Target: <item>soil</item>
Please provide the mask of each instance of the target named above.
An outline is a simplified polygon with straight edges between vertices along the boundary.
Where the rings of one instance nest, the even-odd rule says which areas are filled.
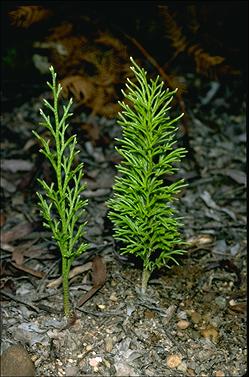
[[[106,376],[242,376],[246,374],[246,202],[245,147],[246,140],[245,121],[245,101],[235,104],[233,83],[220,88],[211,99],[209,95],[213,82],[192,84],[198,94],[195,101],[188,105],[188,135],[191,152],[181,165],[177,177],[184,177],[188,185],[175,203],[184,224],[181,230],[183,237],[188,243],[185,255],[178,259],[180,265],[155,272],[151,278],[145,295],[141,295],[141,269],[138,262],[119,253],[112,236],[111,226],[107,219],[106,201],[110,196],[119,157],[114,149],[115,137],[120,136],[120,129],[115,120],[89,116],[82,110],[72,118],[71,126],[77,133],[80,151],[79,158],[85,165],[85,180],[88,189],[82,195],[88,199],[86,239],[89,243],[89,249],[76,260],[72,267],[74,274],[70,281],[70,297],[74,315],[68,324],[63,314],[62,288],[58,279],[60,275],[59,255],[49,232],[44,230],[37,206],[36,191],[40,189],[35,179],[42,176],[51,180],[49,166],[39,155],[37,142],[32,134],[32,129],[37,128],[42,98],[48,98],[48,92],[27,100],[22,105],[2,114],[2,171],[1,190],[3,207],[1,214],[1,286],[2,352],[12,345],[21,344],[26,348],[35,366],[37,376],[79,376],[83,375]],[[104,285],[82,307],[77,307],[77,303],[92,286],[92,259],[99,254],[107,267],[107,277]],[[179,144],[185,143],[179,131]]]

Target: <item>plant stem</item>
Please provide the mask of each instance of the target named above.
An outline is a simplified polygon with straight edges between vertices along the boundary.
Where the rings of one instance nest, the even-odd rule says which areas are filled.
[[[152,272],[148,270],[144,267],[142,275],[142,284],[141,293],[144,294],[145,294],[147,287],[148,281],[150,277],[151,273]]]
[[[63,295],[64,309],[64,313],[67,318],[70,314],[69,292],[69,282],[68,280],[69,276],[70,264],[70,260],[66,258],[62,257],[62,267],[63,285]]]

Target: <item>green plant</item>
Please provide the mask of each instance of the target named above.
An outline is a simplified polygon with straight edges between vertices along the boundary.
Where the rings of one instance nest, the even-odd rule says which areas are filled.
[[[68,112],[72,104],[72,98],[66,106],[63,106],[63,114],[60,119],[58,104],[59,97],[62,90],[61,85],[56,83],[56,74],[51,66],[50,70],[52,77],[52,83],[47,82],[47,85],[51,88],[53,97],[53,105],[44,99],[44,105],[52,112],[53,120],[41,110],[40,111],[44,121],[39,124],[47,128],[54,142],[54,147],[50,149],[50,141],[39,135],[34,130],[33,132],[43,147],[40,151],[49,161],[55,174],[55,181],[49,185],[44,180],[38,179],[39,182],[45,193],[44,195],[38,192],[39,204],[44,221],[44,226],[50,229],[61,253],[62,259],[62,268],[64,303],[64,312],[67,317],[70,313],[69,294],[69,286],[68,277],[71,265],[75,258],[87,249],[87,244],[82,241],[84,230],[86,223],[81,221],[84,214],[87,201],[82,199],[80,195],[85,188],[85,184],[82,184],[83,172],[83,162],[74,167],[75,158],[78,152],[75,149],[77,141],[75,134],[66,139],[66,131],[69,126],[66,122],[68,118],[73,114]]]
[[[183,114],[171,120],[167,114],[170,109],[169,105],[176,90],[171,92],[164,89],[164,84],[158,76],[155,81],[147,79],[147,72],[138,66],[131,57],[133,65],[130,69],[134,72],[137,83],[132,82],[129,78],[127,85],[128,93],[121,91],[130,104],[119,102],[122,108],[118,123],[122,126],[123,138],[117,140],[121,145],[117,150],[123,159],[117,168],[120,175],[116,177],[113,189],[114,193],[113,197],[106,204],[111,210],[108,215],[114,226],[114,237],[123,243],[120,252],[134,254],[143,259],[142,293],[145,293],[148,281],[152,271],[165,265],[171,260],[178,264],[174,257],[185,252],[178,246],[183,244],[178,231],[179,219],[174,216],[175,210],[172,204],[174,197],[185,185],[183,179],[177,181],[167,186],[164,182],[165,175],[173,174],[177,169],[174,165],[187,153],[184,148],[173,148],[175,134],[177,129],[174,124],[181,118]]]

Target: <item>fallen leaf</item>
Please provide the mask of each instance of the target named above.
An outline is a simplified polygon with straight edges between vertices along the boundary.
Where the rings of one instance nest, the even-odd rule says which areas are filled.
[[[8,181],[8,180],[3,177],[1,177],[0,183],[0,187],[4,189],[5,190],[10,193],[14,193],[16,191],[16,187],[13,183]]]
[[[230,309],[235,312],[240,313],[246,313],[247,311],[247,307],[246,303],[239,303],[241,304],[237,304],[230,306]]]
[[[189,238],[187,241],[188,244],[191,244],[191,246],[196,246],[196,247],[212,243],[214,241],[214,237],[212,235],[206,234],[199,234],[201,235],[194,236]]]
[[[4,376],[35,376],[35,367],[28,353],[25,348],[21,345],[12,345],[4,351],[1,357],[1,375]]]
[[[0,227],[1,227],[5,224],[6,220],[6,217],[4,213],[2,212],[0,212]]]
[[[93,259],[92,266],[92,272],[93,288],[89,291],[79,300],[78,304],[79,308],[81,306],[87,301],[105,284],[106,278],[106,266],[104,261],[102,257],[98,256],[97,256]]]
[[[236,216],[233,211],[227,208],[218,206],[212,198],[208,191],[204,191],[200,196],[203,200],[207,206],[208,207],[214,210],[226,212],[224,213],[228,214],[234,221],[238,220],[236,218]],[[218,218],[217,221],[219,221]]]
[[[3,159],[1,163],[2,169],[6,171],[11,171],[9,172],[15,173],[19,171],[28,171],[32,169],[34,165],[34,164],[29,161],[25,160],[13,159]]]
[[[144,317],[147,319],[151,319],[155,318],[155,312],[154,312],[150,310],[145,310],[144,313]]]
[[[37,240],[32,240],[30,241],[25,243],[21,245],[15,247],[12,253],[12,255],[11,260],[17,264],[22,265],[24,260],[25,255],[30,257],[33,254],[31,253],[30,252],[31,248]],[[35,255],[36,257],[40,254],[37,253],[37,248],[35,248]]]
[[[219,207],[214,201],[211,197],[210,193],[206,191],[204,191],[204,192],[200,194],[200,196],[208,207],[214,209],[219,209]]]
[[[240,184],[246,185],[246,175],[243,171],[239,171],[234,169],[228,169],[224,171],[225,175],[229,176],[231,178],[235,181]]]
[[[18,239],[24,238],[27,234],[31,233],[33,229],[33,225],[30,223],[22,223],[15,226],[11,229],[7,231],[2,232],[1,235],[1,243],[7,244]]]
[[[30,274],[38,278],[41,278],[45,276],[45,273],[41,271],[37,271],[23,265],[19,265],[13,262],[11,262],[11,265],[18,269],[19,270],[26,272],[29,274]]]
[[[100,137],[100,131],[99,126],[95,125],[97,124],[91,124],[87,123],[82,125],[81,124],[81,128],[85,131],[91,142],[95,145],[96,143],[96,141],[98,141]]]

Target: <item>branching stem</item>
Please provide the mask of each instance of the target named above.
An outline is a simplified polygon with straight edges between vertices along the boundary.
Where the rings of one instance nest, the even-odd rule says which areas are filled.
[[[83,242],[82,238],[84,235],[84,227],[86,223],[82,223],[81,218],[84,213],[84,208],[87,204],[87,200],[83,200],[80,195],[86,186],[81,182],[83,175],[82,169],[84,164],[79,164],[76,168],[72,169],[72,164],[78,152],[75,151],[76,139],[75,135],[66,140],[66,130],[68,126],[65,121],[72,115],[68,110],[72,104],[72,100],[69,101],[68,105],[63,107],[63,114],[60,120],[59,116],[58,101],[62,89],[61,85],[56,83],[56,74],[51,66],[52,83],[47,83],[52,90],[53,98],[53,105],[44,99],[44,104],[53,113],[53,123],[50,119],[41,109],[40,112],[44,120],[41,124],[49,130],[51,135],[54,140],[55,148],[51,150],[49,144],[50,140],[46,140],[34,131],[33,132],[44,148],[39,151],[48,158],[55,172],[56,177],[56,181],[49,186],[44,180],[38,180],[46,194],[37,193],[39,200],[39,204],[44,221],[44,225],[52,231],[54,240],[56,241],[62,256],[62,266],[64,301],[64,313],[67,317],[70,313],[69,290],[69,284],[68,280],[70,268],[74,259],[87,249],[87,244]]]

